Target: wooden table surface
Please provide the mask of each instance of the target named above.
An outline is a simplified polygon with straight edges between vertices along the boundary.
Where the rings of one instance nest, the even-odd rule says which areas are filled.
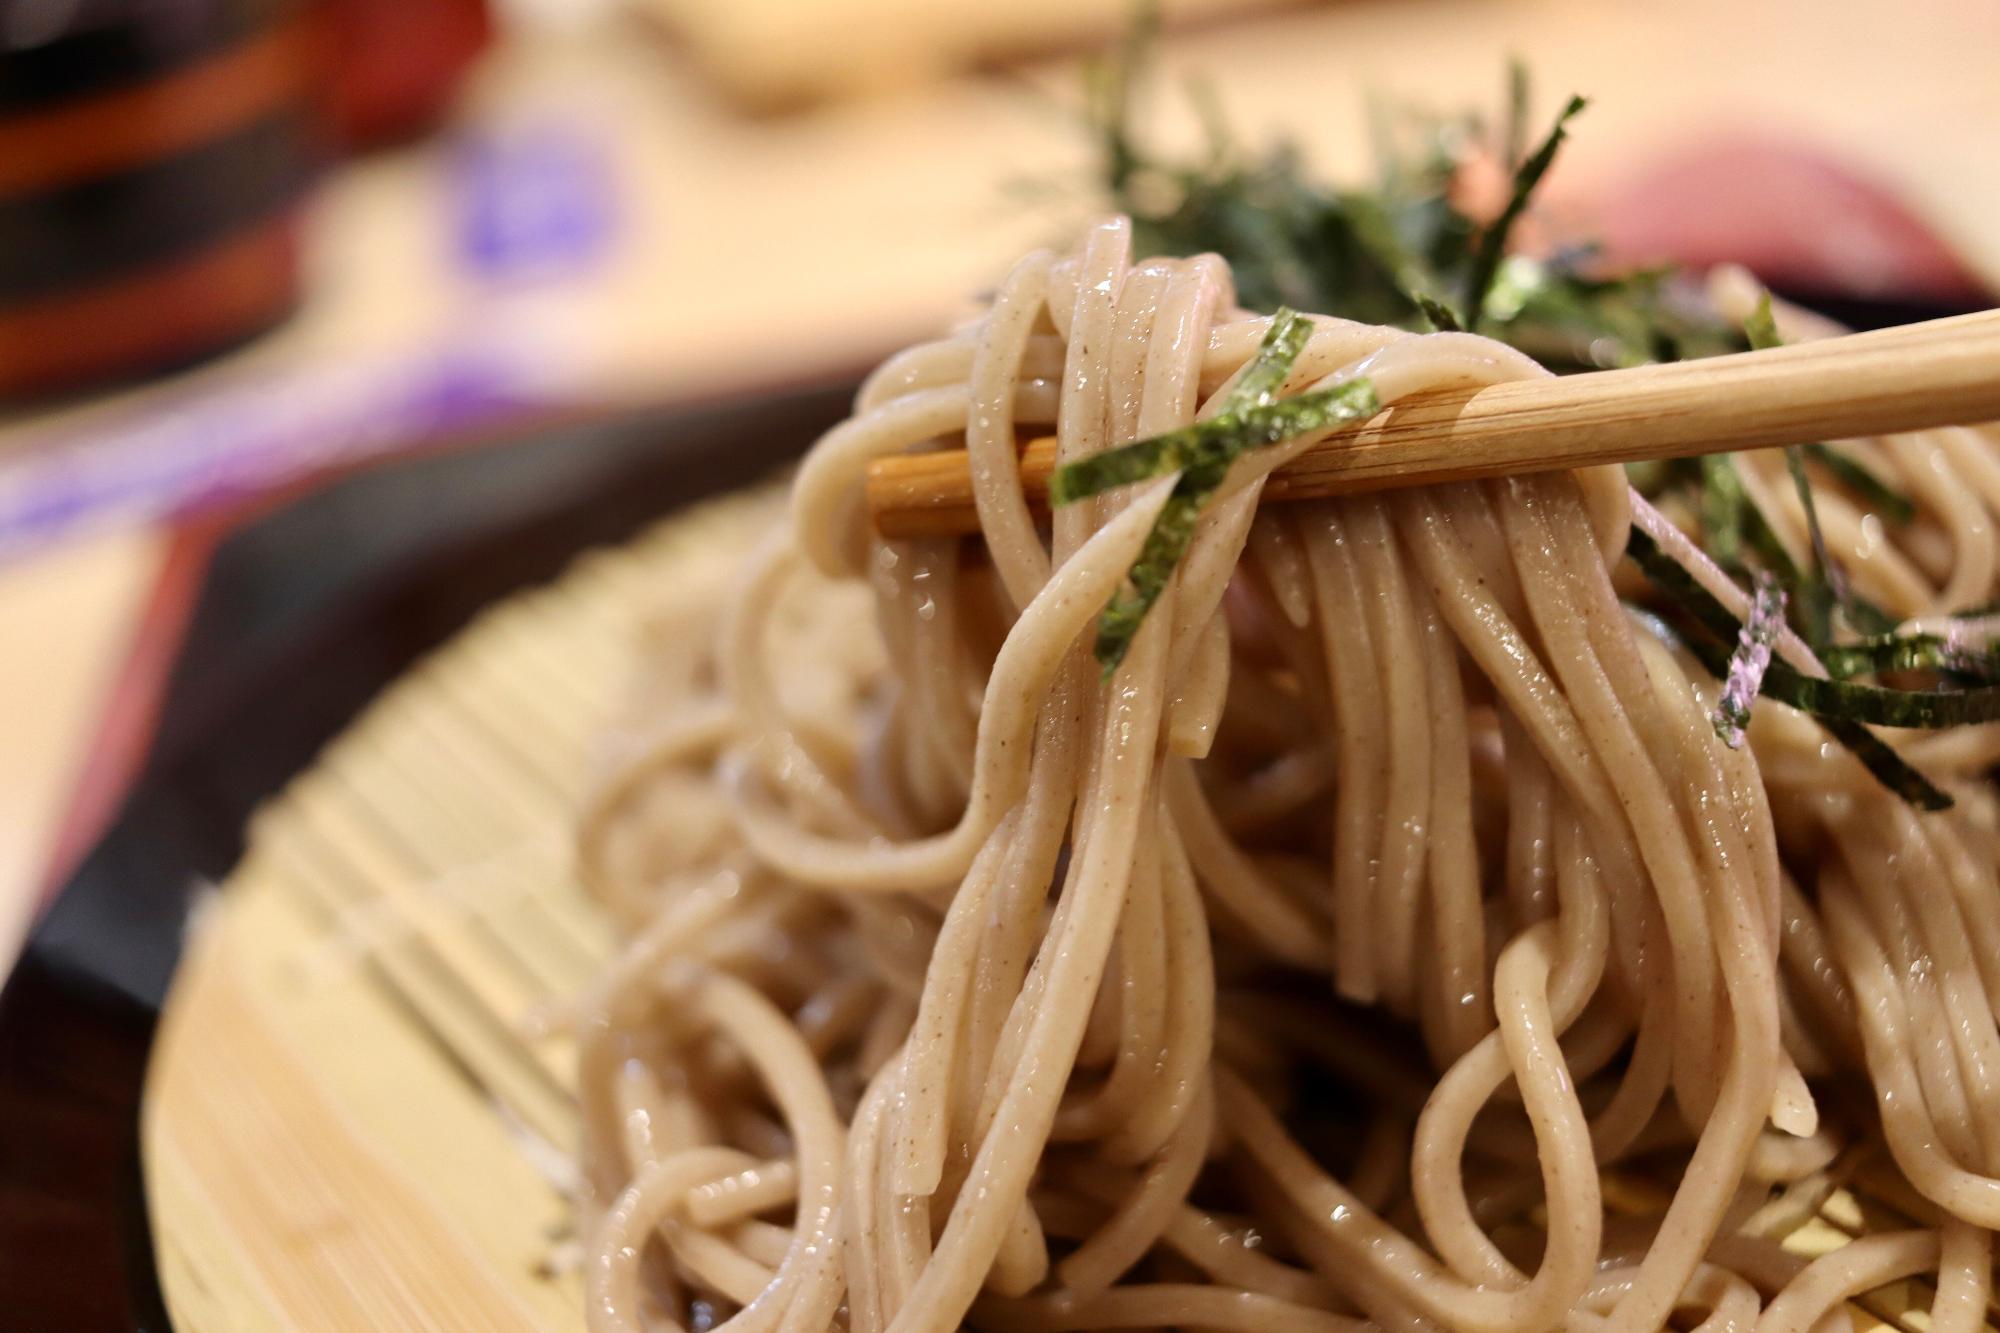
[[[132,436],[137,424],[321,367],[353,365],[500,335],[522,339],[549,394],[594,409],[743,392],[846,373],[949,318],[1021,248],[1058,238],[1083,205],[1023,205],[1002,189],[1007,181],[1076,179],[1089,154],[1055,99],[1074,98],[1075,62],[1053,57],[1000,76],[973,74],[885,90],[778,117],[746,112],[691,46],[678,46],[632,14],[612,14],[601,22],[496,48],[468,92],[460,123],[481,133],[563,126],[598,153],[615,198],[616,243],[555,285],[494,285],[446,262],[454,138],[350,165],[322,187],[309,220],[310,302],[290,325],[245,351],[165,382],[0,423],[0,481],[58,447],[82,451]],[[1192,143],[1197,127],[1176,89],[1178,72],[1204,71],[1246,141],[1289,133],[1317,172],[1353,178],[1367,169],[1366,95],[1438,106],[1493,105],[1509,53],[1527,59],[1549,104],[1571,88],[1595,95],[1552,184],[1560,202],[1586,208],[1651,156],[1745,132],[1832,155],[1903,200],[1990,284],[2000,287],[2000,157],[1990,146],[2000,115],[2000,8],[1985,0],[1932,0],[1915,8],[1861,0],[1688,0],[1672,5],[1613,5],[1594,0],[1349,0],[1212,26],[1168,39],[1157,122],[1169,137]],[[173,547],[170,522],[113,512],[0,570],[0,957],[9,956],[50,873],[46,863]]]

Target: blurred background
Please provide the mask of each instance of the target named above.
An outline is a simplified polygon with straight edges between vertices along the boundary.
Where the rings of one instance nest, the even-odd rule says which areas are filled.
[[[0,960],[10,959],[39,907],[106,826],[160,735],[162,701],[219,544],[244,524],[354,474],[421,452],[506,461],[510,476],[559,465],[559,453],[507,453],[538,434],[842,387],[886,352],[949,321],[1025,247],[1056,242],[1101,203],[1096,143],[1081,123],[1085,62],[1126,28],[1126,0],[1020,0],[1006,5],[840,0],[0,0]],[[1740,260],[1795,296],[1946,311],[1990,304],[2000,280],[1999,9],[1991,0],[1608,3],[1603,0],[1182,0],[1162,5],[1157,87],[1139,113],[1155,143],[1199,151],[1208,106],[1252,149],[1290,138],[1314,178],[1358,182],[1371,171],[1371,107],[1400,103],[1449,111],[1500,103],[1510,56],[1533,72],[1538,126],[1570,90],[1592,95],[1545,195],[1554,228],[1599,237],[1621,262]],[[352,523],[442,524],[476,468]],[[340,555],[324,535],[256,593],[267,604],[318,605],[297,582]]]

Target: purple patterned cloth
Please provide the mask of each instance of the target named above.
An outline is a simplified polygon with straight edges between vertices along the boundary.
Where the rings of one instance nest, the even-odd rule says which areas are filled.
[[[155,400],[125,415],[68,428],[41,440],[25,441],[0,459],[0,560],[86,528],[150,521],[236,502],[336,465],[348,465],[426,440],[487,429],[552,402],[544,359],[519,342],[490,339],[450,347],[418,359],[382,358],[307,368],[208,389],[163,404]]]

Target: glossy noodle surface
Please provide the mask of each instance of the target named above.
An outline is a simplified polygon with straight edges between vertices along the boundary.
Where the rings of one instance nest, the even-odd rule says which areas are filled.
[[[725,598],[683,598],[655,637],[626,738],[579,830],[579,870],[629,940],[580,1011],[588,1314],[593,1329],[1361,1329],[1815,1329],[1849,1297],[1911,1276],[1932,1282],[1931,1329],[1985,1327],[2000,1206],[2000,807],[1986,775],[2000,750],[1993,726],[1887,737],[1958,802],[1921,814],[1884,789],[1810,718],[1762,700],[1739,750],[1717,739],[1714,679],[1621,596],[1629,525],[1673,543],[1674,527],[1611,469],[1260,509],[1260,478],[1313,436],[1249,454],[1203,513],[1194,543],[1114,674],[1091,658],[1092,633],[1173,485],[1161,478],[1035,517],[1018,489],[1016,433],[1056,433],[1064,461],[1214,414],[1269,324],[1236,308],[1227,267],[1213,257],[1133,262],[1127,225],[1110,219],[1072,255],[1024,258],[973,322],[886,362],[798,471],[789,506]],[[1859,591],[1909,620],[1962,611],[1995,597],[2000,446],[1971,429],[1850,445],[1918,501],[1918,519],[1888,532],[1862,499],[1825,487],[1821,519]],[[1368,375],[1382,399],[1547,373],[1497,342],[1318,319],[1285,393]],[[869,459],[931,444],[971,451],[981,536],[885,545],[868,531],[859,486]],[[1836,1190],[1864,1180],[1920,1223],[1805,1262],[1781,1243]],[[1781,538],[1806,553],[1782,458],[1743,464]],[[1778,652],[1817,673],[1802,644]]]

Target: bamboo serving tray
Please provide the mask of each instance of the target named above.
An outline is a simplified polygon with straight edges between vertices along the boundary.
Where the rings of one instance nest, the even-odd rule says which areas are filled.
[[[582,1296],[566,1194],[576,1125],[569,1042],[528,1036],[534,1013],[579,991],[610,953],[611,933],[569,874],[569,836],[598,745],[626,696],[644,623],[661,590],[730,578],[746,537],[770,520],[775,497],[766,493],[708,504],[627,547],[584,557],[557,584],[501,603],[391,688],[252,822],[246,855],[196,921],[162,1019],[142,1117],[142,1158],[161,1284],[175,1324],[186,1333],[282,1329],[580,1329]]]
[[[625,548],[585,556],[554,585],[501,603],[391,688],[252,821],[246,855],[193,921],[149,1071],[141,1131],[145,1183],[161,1287],[181,1333],[261,1333],[265,1330],[581,1330],[583,1295],[569,1200],[577,1122],[569,1042],[532,1036],[534,1014],[579,992],[614,948],[610,929],[570,876],[570,831],[597,754],[632,687],[646,623],[662,591],[721,586],[750,536],[777,512],[768,490],[700,506]],[[1888,1220],[1880,1208],[1842,1192],[1787,1244],[1817,1254]],[[1907,1283],[1873,1294],[1853,1313],[1855,1329],[1924,1329],[1928,1283]]]

